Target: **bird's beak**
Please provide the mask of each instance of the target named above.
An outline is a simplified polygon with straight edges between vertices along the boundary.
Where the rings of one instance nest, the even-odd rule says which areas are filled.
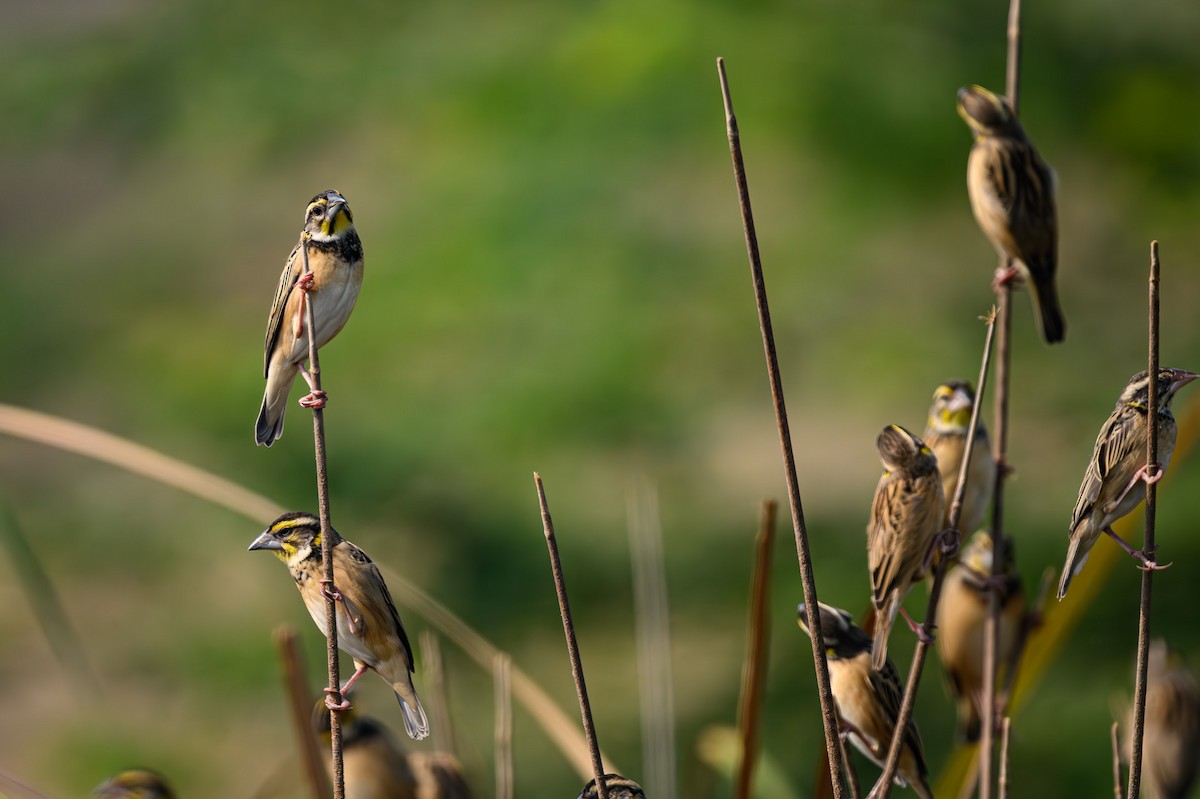
[[[948,409],[953,413],[957,413],[965,410],[970,411],[973,406],[973,402],[965,390],[955,390],[948,403]]]
[[[1200,375],[1184,370],[1174,370],[1174,379],[1171,384],[1170,389],[1171,393],[1173,394],[1185,385],[1200,377]]]
[[[265,530],[252,542],[247,551],[264,550],[282,550],[283,546],[277,539],[272,536],[269,530]]]

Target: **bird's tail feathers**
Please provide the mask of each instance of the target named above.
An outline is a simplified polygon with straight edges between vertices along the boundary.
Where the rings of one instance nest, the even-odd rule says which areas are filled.
[[[876,614],[874,637],[872,652],[872,666],[877,671],[882,670],[887,659],[888,640],[899,608],[899,600],[893,596],[884,608],[878,610]]]
[[[1065,596],[1072,578],[1081,571],[1089,555],[1091,546],[1081,547],[1082,538],[1073,536],[1070,541],[1066,558],[1061,575],[1057,595],[1058,600],[1062,600]]]
[[[421,740],[427,737],[430,733],[428,720],[419,699],[409,686],[405,686],[407,697],[397,690],[396,697],[402,711],[406,732],[414,740]]]
[[[1038,280],[1036,284],[1030,286],[1030,293],[1041,334],[1046,343],[1051,344],[1063,341],[1065,337],[1066,324],[1060,305],[1056,285],[1052,276],[1047,279]]]

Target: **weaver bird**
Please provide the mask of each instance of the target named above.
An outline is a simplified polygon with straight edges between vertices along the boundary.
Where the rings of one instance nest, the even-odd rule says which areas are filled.
[[[897,671],[890,659],[885,659],[881,669],[871,664],[872,637],[853,623],[850,612],[818,602],[822,641],[828,662],[831,690],[839,718],[840,734],[879,767],[884,766],[895,730],[903,695],[903,688]],[[914,719],[910,719],[904,730],[902,749],[894,782],[902,787],[908,785],[923,799],[931,799],[932,795],[927,779],[928,775],[921,738]],[[799,627],[811,637],[805,606],[802,602],[797,609]]]
[[[1135,550],[1112,530],[1112,525],[1137,507],[1144,497],[1144,493],[1131,490],[1138,480],[1151,483],[1159,479],[1171,460],[1178,428],[1170,407],[1177,390],[1197,378],[1196,374],[1181,369],[1161,368],[1157,380],[1157,442],[1159,465],[1150,473],[1145,466],[1148,438],[1149,379],[1146,370],[1134,375],[1125,386],[1113,411],[1100,430],[1076,500],[1069,530],[1069,544],[1057,594],[1059,601],[1065,596],[1072,578],[1081,571],[1092,548],[1102,533],[1107,533],[1128,553],[1148,568],[1159,568],[1148,556]]]
[[[300,401],[304,407],[324,407],[325,393],[318,391],[303,365],[309,355],[305,304],[311,302],[316,347],[324,346],[343,328],[354,307],[363,281],[363,250],[347,201],[337,191],[329,190],[316,195],[307,206],[301,239],[286,260],[268,318],[265,340],[264,376],[267,383],[255,430],[256,444],[271,446],[282,434],[287,398],[297,373],[302,374],[313,391]],[[305,249],[310,272],[305,274]]]
[[[1154,639],[1149,648],[1142,757],[1142,782],[1157,799],[1182,799],[1189,795],[1195,782],[1200,761],[1200,688],[1195,677],[1176,652],[1171,651],[1163,639]],[[1130,759],[1131,745],[1128,734],[1132,727],[1132,707],[1126,719],[1125,761]]]
[[[934,393],[923,438],[936,457],[941,476],[946,508],[942,523],[943,527],[949,527],[949,517],[968,438],[968,432],[975,394],[971,384],[961,380],[952,380],[938,386]],[[982,522],[986,508],[993,492],[996,468],[986,429],[980,419],[976,425],[971,458],[957,530],[976,530]]]
[[[337,646],[354,658],[356,672],[340,690],[346,694],[367,669],[373,670],[393,687],[403,714],[406,731],[413,740],[425,739],[429,732],[428,722],[412,682],[413,652],[399,615],[379,569],[361,549],[331,529],[330,540],[333,565],[333,587],[324,587],[320,520],[311,514],[292,512],[279,517],[250,544],[249,550],[272,550],[289,569],[311,617],[323,634],[327,634],[325,593],[328,589],[336,601]]]
[[[871,514],[867,527],[867,546],[873,605],[877,615],[873,659],[875,669],[882,669],[887,656],[888,638],[898,612],[903,612],[902,604],[913,585],[925,577],[930,567],[935,543],[940,531],[945,509],[945,500],[936,456],[924,442],[899,425],[884,427],[876,441],[884,471],[876,487]],[[909,618],[910,627],[919,635],[923,635],[921,628]]]
[[[989,610],[989,593],[996,591],[1000,605],[999,641],[997,651],[997,684],[1007,670],[1012,668],[1026,630],[1026,597],[1011,555],[1012,541],[1007,539],[1005,548],[1009,550],[994,582],[992,576],[994,554],[992,537],[985,531],[978,531],[972,537],[956,563],[947,571],[937,612],[938,648],[957,708],[959,737],[968,742],[978,741],[980,735],[982,710],[985,626]]]
[[[975,139],[968,158],[967,179],[968,194],[974,215],[982,231],[1002,257],[1011,260],[1012,268],[998,274],[998,282],[1009,281],[1018,276],[1028,283],[1043,339],[1049,344],[1064,340],[1066,325],[1059,304],[1055,281],[1057,262],[1056,181],[1054,173],[1043,161],[1026,135],[1009,101],[979,86],[958,90],[958,111],[973,132]]]
[[[611,799],[645,799],[645,792],[639,784],[617,773],[609,773],[604,775],[604,779],[607,795]],[[595,779],[591,779],[586,785],[579,795],[577,799],[598,799],[599,794]]]
[[[342,733],[345,793],[346,799],[471,799],[471,792],[463,776],[461,764],[451,754],[440,752],[406,752],[396,742],[386,727],[376,720],[349,709],[340,716]],[[314,728],[328,746],[330,742],[330,712],[325,702],[320,700],[316,704],[313,716]],[[331,762],[325,758],[327,769],[331,769]]]
[[[133,769],[120,772],[94,789],[91,796],[112,799],[175,799],[176,795],[161,775],[149,770],[141,769]]]

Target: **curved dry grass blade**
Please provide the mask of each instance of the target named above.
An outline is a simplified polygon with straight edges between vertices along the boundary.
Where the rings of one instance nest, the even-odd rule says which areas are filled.
[[[431,725],[435,751],[457,754],[452,720],[450,711],[445,669],[439,638],[431,631],[427,629],[420,633],[420,650],[424,665],[429,698],[425,703],[433,720]]]
[[[50,415],[0,403],[0,433],[89,457],[167,485],[245,516],[257,523],[264,525],[284,512],[284,507],[239,485],[177,459],[98,429]],[[439,601],[390,568],[379,564],[395,600],[411,609],[437,628],[488,672],[498,649]],[[580,734],[566,715],[530,677],[514,665],[511,673],[514,696],[537,722],[584,782],[592,776],[590,754]],[[604,759],[615,770],[620,770],[606,755]]]
[[[54,799],[54,797],[28,786],[5,774],[0,771],[0,796],[4,796],[10,799]]]
[[[511,683],[510,677],[511,660],[507,654],[501,653],[496,656],[493,669],[495,698],[495,761],[496,799],[514,799],[514,776],[513,767]]]

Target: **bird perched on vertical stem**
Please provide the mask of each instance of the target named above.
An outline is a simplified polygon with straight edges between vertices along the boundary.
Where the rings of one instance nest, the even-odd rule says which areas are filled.
[[[308,204],[301,238],[286,260],[268,318],[265,340],[264,376],[267,383],[255,430],[256,443],[270,447],[282,434],[287,398],[297,373],[302,374],[313,390],[300,401],[304,407],[324,407],[325,393],[317,391],[303,365],[309,355],[308,337],[305,331],[307,302],[312,303],[316,348],[324,346],[343,328],[354,307],[363,281],[363,249],[346,199],[334,189],[315,195]],[[305,272],[305,249],[309,273]]]
[[[903,613],[902,604],[913,585],[925,577],[932,563],[933,548],[940,531],[945,510],[945,501],[936,456],[923,441],[899,425],[890,425],[881,432],[876,441],[884,471],[876,487],[871,514],[867,527],[867,546],[873,605],[877,614],[873,660],[876,669],[882,668],[887,656],[888,639],[898,611]],[[905,614],[913,631],[922,636],[922,629]]]
[[[1064,340],[1066,326],[1058,299],[1055,278],[1057,263],[1056,178],[1027,137],[1009,101],[979,86],[958,90],[958,112],[974,133],[975,141],[969,155],[967,174],[968,194],[974,215],[982,231],[1001,256],[1012,261],[1012,267],[997,274],[998,282],[1008,282],[1018,276],[1028,282],[1043,339],[1050,344]]]
[[[146,769],[133,769],[120,772],[94,789],[92,793],[92,797],[103,797],[109,799],[175,799],[175,793],[160,774]]]
[[[822,640],[828,662],[832,695],[837,709],[841,734],[877,766],[884,766],[896,727],[904,691],[892,660],[885,658],[882,669],[871,665],[872,637],[853,623],[850,612],[822,603],[818,603]],[[894,782],[901,787],[908,785],[923,799],[932,799],[922,741],[914,719],[910,719],[904,730],[901,753]],[[805,605],[798,605],[798,622],[801,629],[810,636]]]
[[[952,380],[938,386],[934,393],[923,438],[936,457],[941,476],[946,507],[942,527],[949,527],[949,516],[967,443],[971,415],[976,395],[970,382]],[[979,527],[993,492],[996,470],[986,429],[981,420],[976,425],[972,453],[958,526],[959,530],[971,531]]]
[[[1171,651],[1163,639],[1155,639],[1150,644],[1148,657],[1142,769],[1143,786],[1157,799],[1183,799],[1190,794],[1196,780],[1200,754],[1200,685],[1177,652]],[[1126,719],[1125,761],[1129,760],[1131,752],[1132,707]]]
[[[604,775],[605,787],[609,799],[646,799],[644,791],[639,784],[617,773],[609,773]],[[576,799],[598,799],[599,793],[594,777],[584,788]]]
[[[327,636],[325,591],[329,589],[336,601],[337,646],[352,656],[357,670],[340,690],[344,695],[367,669],[373,670],[392,686],[401,707],[407,734],[416,741],[429,735],[428,722],[412,682],[413,652],[395,605],[379,569],[363,550],[330,529],[334,582],[328,589],[324,586],[320,519],[308,513],[290,512],[279,517],[250,544],[249,550],[271,550],[289,568],[308,611],[319,629]]]
[[[938,649],[957,708],[959,738],[967,742],[977,741],[980,736],[982,710],[985,628],[989,610],[989,593],[997,591],[1000,605],[999,638],[996,654],[998,682],[1007,669],[1015,667],[1014,659],[1026,633],[1026,597],[1011,554],[1012,538],[1005,539],[1006,556],[994,583],[991,578],[994,554],[992,537],[987,531],[978,531],[972,537],[956,563],[947,572],[937,613]]]
[[[1148,412],[1150,379],[1146,370],[1130,378],[1117,401],[1114,409],[1100,430],[1074,506],[1069,532],[1069,546],[1057,594],[1059,600],[1064,598],[1072,578],[1081,571],[1093,546],[1102,534],[1107,534],[1146,568],[1159,568],[1158,564],[1149,559],[1154,553],[1139,553],[1112,530],[1112,525],[1137,507],[1144,498],[1144,492],[1131,490],[1138,481],[1155,482],[1169,465],[1176,441],[1177,423],[1169,407],[1177,391],[1199,375],[1181,369],[1161,368],[1157,378],[1158,458],[1160,463],[1154,474],[1147,471],[1146,464],[1149,423]]]

